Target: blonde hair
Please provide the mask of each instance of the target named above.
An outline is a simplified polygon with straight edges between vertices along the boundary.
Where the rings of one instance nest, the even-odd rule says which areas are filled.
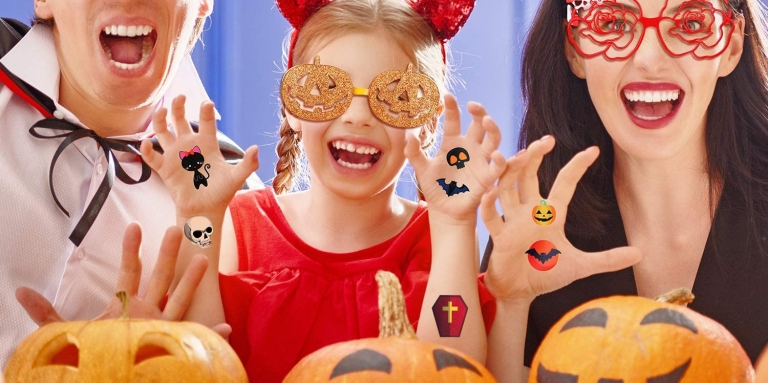
[[[443,95],[447,92],[448,82],[448,66],[445,62],[441,45],[427,21],[405,0],[335,0],[317,11],[305,24],[301,29],[292,54],[294,63],[308,62],[309,56],[318,50],[318,45],[350,33],[383,31],[388,32],[414,63],[414,70],[426,75],[434,80]],[[281,105],[280,140],[276,148],[278,159],[276,166],[276,175],[272,184],[277,195],[293,190],[295,178],[301,173],[302,153],[300,142],[301,136],[291,128],[285,116],[285,112]],[[428,150],[434,145],[436,138],[437,124],[428,123],[424,128],[426,132],[423,149]],[[287,66],[289,45],[291,38],[289,34],[284,49],[284,66]]]

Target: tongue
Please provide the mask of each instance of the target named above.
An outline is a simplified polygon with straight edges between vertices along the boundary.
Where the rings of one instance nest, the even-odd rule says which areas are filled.
[[[107,37],[103,40],[111,52],[112,60],[127,64],[135,64],[141,61],[143,45],[142,38],[116,37]]]
[[[373,160],[373,155],[369,154],[360,154],[351,152],[344,150],[339,150],[338,155],[339,159],[348,163],[355,164],[364,164],[369,163]]]
[[[671,113],[674,104],[670,101],[660,102],[642,102],[638,101],[633,103],[632,108],[635,114],[640,117],[657,118],[661,118]]]

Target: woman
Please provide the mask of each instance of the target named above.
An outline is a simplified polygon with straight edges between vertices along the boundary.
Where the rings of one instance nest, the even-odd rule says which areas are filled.
[[[520,136],[520,147],[529,149],[510,160],[499,186],[505,222],[500,219],[487,198],[482,211],[496,246],[486,253],[486,286],[497,299],[499,312],[489,339],[488,365],[501,382],[522,379],[543,336],[564,313],[586,301],[607,295],[630,294],[652,297],[677,287],[692,288],[696,298],[691,307],[725,325],[738,339],[754,361],[768,340],[768,329],[757,324],[768,314],[768,261],[765,256],[768,202],[768,73],[765,9],[755,0],[702,1],[664,0],[605,0],[600,4],[576,3],[567,7],[565,0],[544,0],[528,39],[523,58],[523,82],[527,108]],[[549,239],[561,252],[560,263],[547,273],[533,269],[522,256],[536,239]],[[531,223],[531,209],[542,195],[557,211],[555,222],[545,228]],[[557,138],[558,146],[551,137],[535,141],[548,133]],[[611,272],[573,281],[606,270]],[[599,147],[578,153],[591,145]]]

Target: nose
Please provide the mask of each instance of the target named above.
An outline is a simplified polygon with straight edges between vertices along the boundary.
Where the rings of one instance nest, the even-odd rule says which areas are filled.
[[[367,128],[372,127],[376,119],[371,110],[368,101],[367,97],[354,96],[351,104],[344,114],[340,117],[345,126],[348,126],[354,128]]]
[[[658,36],[657,28],[653,27],[649,27],[645,31],[643,38],[637,50],[633,56],[634,63],[641,71],[649,73],[659,73],[663,68],[670,57],[664,48]]]

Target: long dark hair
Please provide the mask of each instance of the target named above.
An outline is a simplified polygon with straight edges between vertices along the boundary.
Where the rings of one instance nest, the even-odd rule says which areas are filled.
[[[560,169],[579,151],[593,145],[599,146],[601,155],[579,184],[569,208],[566,230],[568,238],[586,238],[598,240],[607,235],[606,221],[616,210],[613,186],[613,144],[589,96],[586,81],[578,78],[571,71],[564,52],[566,13],[566,5],[564,0],[543,0],[524,47],[522,69],[522,90],[526,108],[519,138],[520,149],[546,134],[553,134],[559,142],[553,152],[545,158],[539,172],[542,195],[547,195]],[[712,100],[708,108],[706,131],[707,170],[711,181],[723,181],[729,190],[736,193],[744,204],[746,219],[750,224],[750,241],[764,251],[760,234],[768,225],[768,59],[766,55],[766,30],[765,9],[755,0],[727,0],[728,6],[745,20],[745,37],[743,54],[736,68],[729,76],[718,79]],[[711,182],[710,198],[714,198],[715,188],[720,182]]]

